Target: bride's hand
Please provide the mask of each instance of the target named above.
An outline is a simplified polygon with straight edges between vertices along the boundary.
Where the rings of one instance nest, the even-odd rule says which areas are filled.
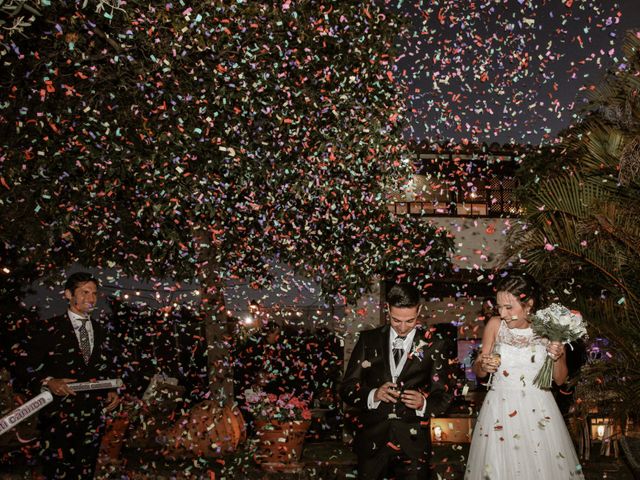
[[[500,360],[496,361],[494,357],[490,354],[482,354],[480,358],[481,364],[481,368],[484,372],[491,373],[495,373],[498,369],[500,365]]]
[[[565,354],[564,346],[561,342],[553,341],[548,343],[546,348],[549,356],[554,362],[558,360]]]

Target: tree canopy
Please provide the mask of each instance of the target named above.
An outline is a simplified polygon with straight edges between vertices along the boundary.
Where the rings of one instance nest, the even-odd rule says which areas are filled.
[[[70,0],[41,5],[41,16],[34,17],[25,35],[12,35],[2,60],[0,116],[1,206],[4,228],[5,264],[12,268],[29,264],[40,274],[75,261],[121,269],[124,273],[145,277],[164,276],[178,280],[199,278],[214,284],[226,278],[245,278],[257,286],[268,284],[272,261],[283,262],[321,283],[324,294],[357,298],[375,273],[426,269],[446,263],[450,242],[445,233],[408,217],[395,217],[387,210],[387,194],[401,187],[411,167],[401,135],[404,116],[403,86],[394,67],[394,42],[403,26],[377,2],[310,0],[278,2],[129,2],[122,8],[105,8],[106,2],[90,3]]]

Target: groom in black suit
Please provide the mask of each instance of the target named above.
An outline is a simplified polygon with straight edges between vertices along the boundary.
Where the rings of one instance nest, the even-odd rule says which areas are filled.
[[[454,356],[455,348],[451,340],[417,326],[420,312],[420,292],[409,284],[397,284],[390,289],[387,296],[388,325],[362,332],[350,358],[340,389],[343,401],[360,410],[359,422],[362,426],[356,436],[354,448],[358,458],[358,478],[364,480],[383,479],[393,470],[397,479],[429,479],[429,458],[431,451],[429,418],[445,412],[451,400],[453,388],[449,365]]]
[[[46,479],[89,479],[93,478],[104,422],[102,410],[110,411],[118,405],[119,399],[114,390],[105,391],[75,392],[68,387],[68,383],[100,380],[110,378],[114,375],[114,356],[108,345],[104,328],[89,317],[97,302],[98,281],[89,273],[80,272],[71,275],[66,281],[64,294],[69,303],[68,309],[65,314],[44,321],[30,338],[27,346],[32,395],[39,393],[41,388],[47,388],[54,396],[54,402],[40,413],[41,442],[43,462],[43,473]]]

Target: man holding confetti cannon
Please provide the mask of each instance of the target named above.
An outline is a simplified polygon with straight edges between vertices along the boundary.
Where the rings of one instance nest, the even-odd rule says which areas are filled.
[[[64,296],[69,302],[68,311],[64,314],[44,321],[28,340],[27,353],[28,373],[31,379],[31,388],[34,395],[44,389],[53,395],[53,402],[40,412],[41,449],[44,476],[48,479],[91,479],[93,475],[104,428],[103,410],[109,412],[116,408],[120,401],[115,388],[121,386],[121,381],[113,379],[114,355],[110,353],[113,346],[107,341],[106,330],[89,317],[96,305],[99,282],[89,273],[81,272],[70,275],[65,284]]]

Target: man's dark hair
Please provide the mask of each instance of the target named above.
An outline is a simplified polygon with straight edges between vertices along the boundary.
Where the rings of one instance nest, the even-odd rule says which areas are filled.
[[[100,285],[98,280],[90,273],[86,272],[76,272],[68,277],[65,283],[64,288],[66,290],[70,290],[73,294],[77,288],[81,285],[88,282],[93,282],[97,287]]]
[[[404,308],[410,308],[418,306],[420,303],[421,296],[419,291],[415,286],[405,283],[392,285],[387,294],[387,302],[389,307]]]

